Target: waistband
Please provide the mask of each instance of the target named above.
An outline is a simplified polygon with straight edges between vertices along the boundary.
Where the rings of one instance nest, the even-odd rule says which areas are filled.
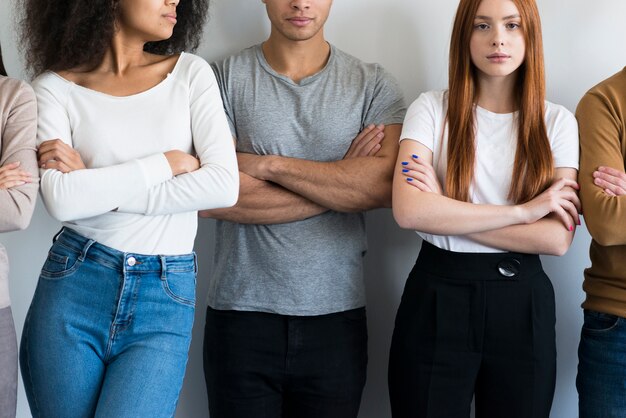
[[[543,272],[542,264],[538,255],[512,252],[494,253],[466,253],[449,251],[439,248],[424,240],[415,265],[425,271],[443,277],[479,281],[513,279],[532,275]]]
[[[123,252],[99,243],[81,235],[69,228],[63,227],[59,233],[53,238],[53,246],[60,245],[78,254],[78,259],[82,261],[86,258],[91,259],[101,264],[114,269],[127,272],[131,271],[140,272],[163,272],[161,273],[180,271],[193,271],[197,274],[197,258],[195,252],[189,254],[177,255],[151,255]]]

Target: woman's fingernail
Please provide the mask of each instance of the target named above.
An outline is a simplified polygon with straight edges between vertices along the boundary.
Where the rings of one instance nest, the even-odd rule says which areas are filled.
[[[404,166],[408,165],[408,162],[402,162],[401,164]]]
[[[407,178],[408,183],[409,182],[412,182],[414,180],[411,178]]]
[[[402,172],[405,173],[409,172],[409,170],[407,169],[403,169]]]
[[[414,154],[413,153],[412,158],[416,159],[420,158],[416,155]]]
[[[574,227],[573,229],[573,226],[570,225],[569,227],[569,231],[573,231]]]

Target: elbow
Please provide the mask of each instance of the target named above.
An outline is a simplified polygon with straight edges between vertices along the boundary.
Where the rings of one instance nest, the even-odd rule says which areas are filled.
[[[626,237],[617,236],[614,229],[612,232],[605,231],[598,233],[589,229],[593,240],[601,246],[605,247],[621,245],[626,245]]]
[[[569,232],[561,234],[555,234],[554,239],[547,242],[549,243],[548,247],[542,252],[545,254],[559,257],[565,255],[569,249],[573,238],[573,233]]]
[[[620,245],[626,245],[626,237],[620,228],[613,227],[615,223],[603,216],[601,220],[596,217],[589,219],[585,218],[587,228],[594,241],[600,245],[606,247]],[[597,219],[600,222],[593,222]]]
[[[8,220],[8,222],[4,223],[4,227],[1,232],[12,232],[25,230],[29,226],[30,222],[31,216],[17,216],[13,219]]]
[[[31,212],[27,214],[23,214],[22,216],[18,217],[19,218],[14,224],[14,231],[21,231],[27,229],[30,224],[30,223],[32,216],[32,212]]]
[[[409,216],[409,213],[401,208],[394,206],[392,209],[394,219],[400,228],[410,230],[415,230],[413,217]]]
[[[51,197],[46,195],[42,189],[42,195],[45,207],[49,215],[53,218],[61,222],[66,222],[78,219],[78,217],[75,210],[78,205],[69,205],[60,203],[59,199],[55,199]]]
[[[211,209],[225,208],[229,208],[234,206],[237,204],[239,197],[240,182],[239,179],[239,172],[235,170],[234,175],[228,176],[228,181],[224,182],[222,189],[222,195],[220,199],[216,202],[211,205]]]
[[[74,214],[69,211],[71,210],[58,207],[51,207],[46,204],[46,208],[51,217],[55,219],[60,222],[67,222],[78,219],[77,217],[72,215]]]

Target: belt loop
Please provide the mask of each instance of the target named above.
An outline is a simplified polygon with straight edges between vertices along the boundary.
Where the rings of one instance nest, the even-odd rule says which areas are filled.
[[[196,275],[197,277],[198,271],[198,260],[196,252],[194,252],[196,251],[192,252],[194,259],[194,272]]]
[[[58,239],[60,235],[64,232],[65,228],[66,227],[62,227],[53,237],[52,241],[53,245]]]
[[[88,251],[90,248],[95,242],[94,240],[89,239],[85,245],[84,246],[78,259],[82,262],[83,262],[87,255]]]
[[[161,280],[165,281],[167,277],[167,264],[166,257],[162,255],[160,255],[161,267]]]

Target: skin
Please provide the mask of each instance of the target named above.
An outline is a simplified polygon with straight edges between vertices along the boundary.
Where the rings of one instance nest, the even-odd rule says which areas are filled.
[[[358,212],[379,207],[389,207],[391,203],[391,185],[393,165],[397,152],[397,145],[401,129],[400,125],[379,126],[367,126],[352,142],[350,148],[342,160],[331,162],[322,162],[271,155],[262,156],[238,153],[240,176],[240,192],[238,204],[234,208],[206,211],[202,211],[199,216],[250,224],[270,224],[297,221],[331,210],[343,212]],[[324,24],[329,16],[332,0],[264,0],[271,25],[270,36],[262,47],[266,60],[273,69],[297,82],[322,70],[328,61],[330,48],[324,37]]]
[[[120,5],[120,14],[116,24],[116,31],[101,63],[94,69],[89,71],[79,68],[59,72],[60,76],[80,86],[113,96],[128,96],[148,90],[163,81],[176,65],[179,56],[163,56],[151,54],[143,51],[144,45],[148,42],[167,39],[172,36],[175,20],[176,10],[179,0],[121,0]],[[56,169],[64,173],[86,168],[78,152],[59,139],[52,139],[41,144],[38,150],[39,167],[46,169]],[[200,162],[195,157],[178,150],[172,150],[164,153],[171,167],[173,176],[197,170]]]
[[[600,166],[593,174],[595,185],[603,189],[606,194],[610,196],[619,196],[626,195],[626,173],[610,167]]]
[[[20,162],[16,161],[5,165],[0,168],[0,188],[5,190],[11,188],[20,186],[24,184],[32,182],[32,177],[30,173],[20,169]]]
[[[434,169],[432,152],[419,142],[419,137],[401,142],[393,188],[393,200],[394,216],[401,227],[441,235],[466,235],[477,242],[504,250],[531,253],[561,255],[565,253],[572,241],[575,225],[579,224],[580,202],[577,195],[576,170],[569,168],[556,168],[554,183],[544,192],[527,203],[515,205],[484,205],[458,201],[445,196]],[[515,84],[524,53],[523,30],[515,4],[509,0],[483,0],[479,6],[470,45],[472,60],[477,69],[479,92],[478,105],[494,113],[509,113],[515,110]],[[491,60],[485,57],[503,51],[510,59]]]

